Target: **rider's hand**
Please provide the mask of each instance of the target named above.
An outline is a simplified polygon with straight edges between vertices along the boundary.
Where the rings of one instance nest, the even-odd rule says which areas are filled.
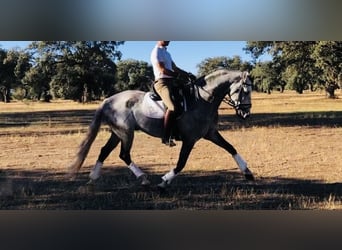
[[[194,81],[198,78],[190,72],[189,71],[188,76],[191,81]]]

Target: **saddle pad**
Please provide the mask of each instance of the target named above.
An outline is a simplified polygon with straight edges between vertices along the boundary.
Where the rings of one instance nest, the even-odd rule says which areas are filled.
[[[142,104],[142,113],[146,116],[150,118],[161,119],[164,117],[165,109],[165,108],[162,101],[155,101],[150,98],[151,92],[149,92],[144,95],[144,96]]]

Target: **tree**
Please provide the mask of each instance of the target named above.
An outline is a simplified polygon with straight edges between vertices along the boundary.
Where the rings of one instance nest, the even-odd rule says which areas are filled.
[[[12,74],[10,68],[6,62],[7,55],[7,51],[0,49],[0,99],[5,102],[9,102],[10,101],[10,97],[9,95],[10,91],[11,81],[10,79]]]
[[[120,61],[117,64],[117,79],[116,90],[119,91],[130,89],[138,89],[144,91],[149,91],[153,81],[153,71],[152,66],[147,64],[147,62],[130,59],[126,60]]]
[[[247,41],[245,48],[242,49],[247,53],[251,54],[251,55],[253,59],[254,63],[256,63],[256,60],[265,53],[268,53],[274,56],[278,53],[276,42],[268,41]]]
[[[251,41],[246,44],[245,50],[250,53],[256,59],[266,52],[272,55],[273,59],[272,63],[273,63],[278,75],[282,77],[278,81],[283,86],[284,81],[290,89],[293,89],[302,94],[304,90],[309,88],[313,90],[313,84],[320,82],[317,78],[317,73],[319,70],[315,64],[315,60],[311,57],[316,42],[310,41],[298,41],[290,42],[286,41],[264,42]]]
[[[240,70],[244,71],[245,70],[249,71],[252,69],[252,65],[248,62],[243,62],[239,56],[235,56],[231,58],[224,56],[219,56],[221,57],[217,57],[207,58],[197,65],[198,70],[198,74],[199,76],[208,74],[218,69],[219,68],[224,68],[232,70]]]
[[[341,88],[342,68],[342,42],[338,41],[320,41],[317,42],[313,52],[312,57],[315,61],[315,65],[322,70],[322,75],[321,73],[322,78],[325,83],[325,89],[329,98],[335,98],[335,91],[337,88]]]
[[[50,83],[51,91],[53,96],[85,102],[113,94],[114,90],[116,66],[114,61],[121,58],[121,52],[117,50],[118,46],[125,42],[111,41],[41,41],[39,42],[34,42],[30,45],[30,49],[37,54],[36,58],[38,67],[50,67],[44,72],[53,72]]]
[[[302,94],[304,90],[310,88],[310,86],[314,80],[315,61],[313,60],[311,56],[315,43],[310,41],[298,41],[296,42],[283,42],[279,44],[281,51],[281,55],[280,60],[284,63],[285,67],[291,67],[294,73],[296,74],[295,81],[289,83],[292,84],[291,88],[295,90],[299,93]],[[289,79],[282,78],[286,81]]]
[[[50,91],[50,83],[52,76],[49,66],[46,62],[47,61],[37,61],[35,66],[31,67],[26,73],[23,79],[23,83],[24,83],[28,93],[29,98],[39,100],[43,97],[44,97],[44,101],[49,102],[51,98]]]
[[[224,56],[220,56],[222,57],[213,57],[204,59],[204,60],[197,65],[198,71],[198,76],[206,75],[218,69],[219,68],[228,68],[229,66],[229,58]]]
[[[17,59],[16,65],[14,69],[14,74],[16,77],[19,84],[16,90],[18,91],[23,90],[24,92],[23,98],[27,97],[28,94],[27,89],[25,85],[24,80],[26,73],[26,72],[30,70],[32,66],[31,62],[32,58],[32,55],[24,50],[23,50],[19,52]]]
[[[283,89],[283,85],[279,84],[279,75],[278,75],[273,63],[269,62],[259,62],[251,72],[251,77],[252,75],[254,85],[254,89],[258,91],[266,92],[270,94],[272,89],[279,85],[282,92]]]
[[[24,76],[26,70],[27,70],[31,67],[29,62],[30,58],[29,54],[22,51],[16,50],[12,50],[8,51],[0,49],[0,98],[5,102],[10,102],[11,98],[11,92],[15,89],[22,86],[22,82],[21,81]]]

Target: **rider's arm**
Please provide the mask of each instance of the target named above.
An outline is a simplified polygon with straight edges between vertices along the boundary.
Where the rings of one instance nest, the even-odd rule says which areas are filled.
[[[177,67],[175,63],[173,62],[172,61],[172,66],[173,70],[177,75],[178,77],[178,73],[179,74],[184,77],[187,77],[189,73]]]
[[[178,76],[178,72],[172,71],[166,68],[164,62],[159,62],[161,61],[157,62],[158,67],[160,71],[160,73],[161,71],[163,75],[167,75],[172,77],[176,77]]]

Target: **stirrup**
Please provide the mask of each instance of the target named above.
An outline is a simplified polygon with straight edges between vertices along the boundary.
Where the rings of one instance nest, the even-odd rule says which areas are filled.
[[[168,139],[162,139],[162,143],[170,147],[172,147],[176,146],[176,143],[170,138]]]

